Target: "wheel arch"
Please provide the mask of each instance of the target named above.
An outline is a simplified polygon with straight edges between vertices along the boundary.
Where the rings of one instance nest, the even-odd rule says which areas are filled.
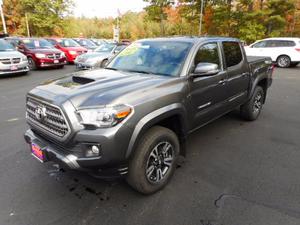
[[[135,128],[131,137],[128,148],[126,154],[126,158],[130,158],[133,154],[140,139],[150,128],[156,126],[160,126],[165,127],[173,131],[177,136],[180,143],[180,154],[185,156],[186,152],[186,148],[187,124],[185,111],[181,104],[172,104],[172,105],[164,107],[160,109],[154,111],[142,118],[135,127]]]

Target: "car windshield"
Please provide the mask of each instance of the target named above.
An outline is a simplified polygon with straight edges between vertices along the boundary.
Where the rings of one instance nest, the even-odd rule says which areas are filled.
[[[122,51],[107,67],[107,69],[119,70],[139,73],[150,74],[162,75],[169,76],[178,76],[184,63],[186,56],[187,56],[192,45],[191,43],[175,41],[145,41],[141,42],[137,42],[132,44]]]
[[[25,44],[25,45],[27,48],[32,49],[38,49],[45,48],[50,49],[55,47],[52,44],[46,40],[42,39],[25,39],[21,41]]]
[[[6,41],[4,40],[0,40],[0,51],[15,51],[14,47]]]
[[[116,45],[114,44],[103,44],[99,46],[99,47],[94,50],[97,52],[101,52],[105,53],[105,52],[109,53],[110,52],[114,49]]]
[[[83,46],[95,47],[97,45],[95,44],[91,41],[87,39],[82,39],[77,42],[81,43],[79,44]]]
[[[76,47],[80,46],[78,43],[71,39],[62,39],[57,42],[63,47]]]

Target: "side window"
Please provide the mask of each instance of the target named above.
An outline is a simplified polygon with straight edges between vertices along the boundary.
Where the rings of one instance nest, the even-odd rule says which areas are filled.
[[[56,45],[56,41],[55,41],[51,39],[47,39],[47,41],[51,43],[52,45]]]
[[[205,44],[199,48],[194,61],[194,65],[196,66],[200,63],[213,63],[218,65],[218,68],[221,68],[220,57],[219,58],[218,44],[216,43],[208,43],[210,44]]]
[[[243,59],[243,57],[240,45],[238,42],[223,42],[223,46],[225,58],[225,60],[227,67],[231,67],[239,64]]]
[[[267,43],[266,41],[261,41],[257,43],[252,46],[252,48],[265,48]]]

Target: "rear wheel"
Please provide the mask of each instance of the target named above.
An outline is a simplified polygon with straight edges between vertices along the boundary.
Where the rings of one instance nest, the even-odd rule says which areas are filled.
[[[250,100],[245,104],[241,106],[241,116],[245,119],[249,121],[253,121],[257,119],[258,118],[260,114],[264,103],[264,99],[265,95],[263,88],[259,86],[257,86],[254,91],[254,93]]]
[[[174,132],[164,127],[157,126],[150,129],[141,139],[129,164],[129,172],[127,178],[127,182],[136,190],[141,193],[146,194],[151,194],[156,192],[162,189],[168,183],[172,176],[176,168],[177,161],[179,153],[180,147],[178,139]]]
[[[277,65],[282,68],[287,68],[291,66],[291,60],[289,56],[283,55],[281,56],[279,56],[277,60]]]
[[[28,59],[28,65],[30,70],[36,70],[37,68],[36,64],[32,58],[30,56]]]

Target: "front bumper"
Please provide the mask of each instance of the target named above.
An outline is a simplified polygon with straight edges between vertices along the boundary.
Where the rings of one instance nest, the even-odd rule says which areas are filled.
[[[18,64],[7,64],[9,65],[4,64],[0,64],[0,75],[6,75],[11,74],[24,73],[29,71],[28,62],[29,61],[23,61]]]
[[[24,135],[25,141],[30,145],[33,143],[39,146],[42,150],[44,154],[46,161],[50,161],[58,163],[62,168],[67,169],[83,171],[99,176],[111,177],[120,176],[126,175],[128,171],[127,163],[119,159],[117,163],[112,160],[114,152],[113,149],[104,149],[100,144],[100,151],[99,156],[93,157],[86,157],[83,151],[84,147],[92,145],[96,143],[77,142],[77,144],[73,145],[67,147],[67,145],[62,146],[55,143],[47,140],[41,136],[35,133],[32,129],[28,129]]]
[[[88,63],[75,61],[76,68],[80,70],[85,70],[94,69],[96,67],[96,63],[92,64],[93,63]]]
[[[23,68],[18,68],[18,70],[4,70],[0,69],[0,76],[3,75],[17,74],[22,73],[26,73],[30,70],[29,69],[27,66]]]
[[[67,64],[67,60],[66,58],[63,58],[55,60],[51,59],[39,59],[37,63],[37,66],[41,68],[56,67],[62,66]]]

